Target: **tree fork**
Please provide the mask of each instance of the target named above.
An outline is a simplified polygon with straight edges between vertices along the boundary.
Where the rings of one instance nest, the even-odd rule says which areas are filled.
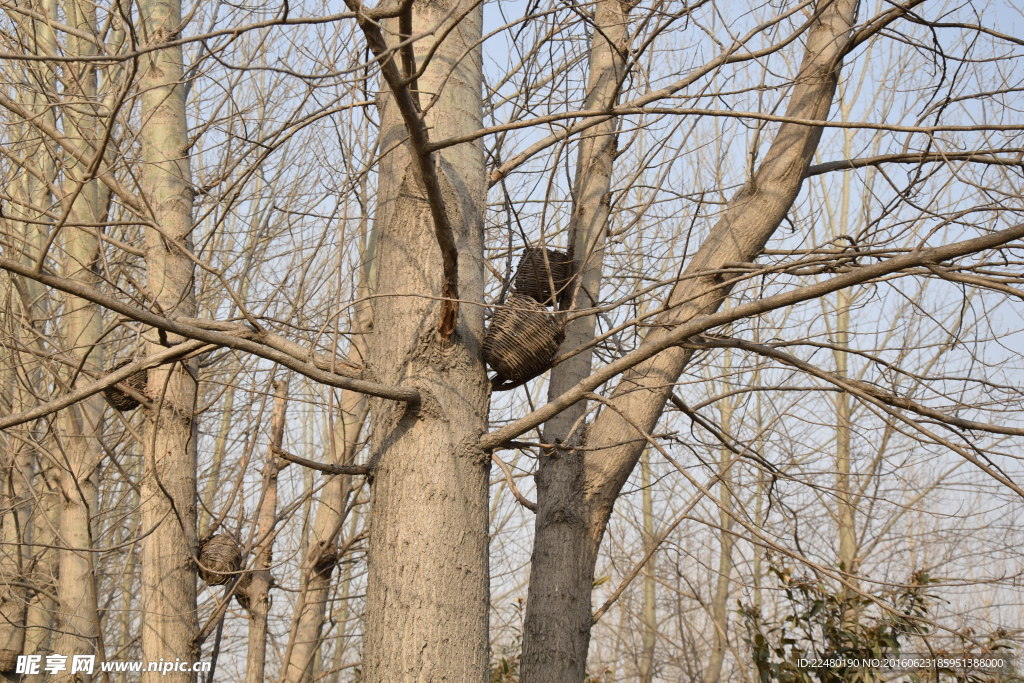
[[[436,296],[452,278],[433,264],[445,258],[439,235],[439,207],[449,217],[462,298],[473,301],[483,300],[483,218],[486,195],[483,150],[479,141],[438,152],[428,170],[415,142],[403,145],[418,128],[408,117],[411,100],[407,85],[393,82],[398,70],[393,58],[380,63],[389,91],[381,94],[380,150],[388,150],[380,164],[376,228],[378,232],[377,275],[371,290],[373,330],[367,337],[367,367],[378,381],[415,386],[423,397],[418,412],[388,401],[371,400],[371,496],[363,675],[366,681],[436,680],[485,681],[488,662],[488,458],[476,445],[487,421],[488,387],[482,361],[483,307],[465,306],[450,336],[438,335]],[[416,80],[421,91],[434,94],[424,119],[415,118],[442,138],[478,130],[482,124],[481,6],[472,0],[413,1],[409,34],[443,36]],[[381,35],[400,35],[399,19],[386,20]],[[373,49],[376,26],[362,25]],[[415,44],[421,62],[428,45]],[[431,175],[436,167],[438,186],[431,191]],[[434,199],[436,189],[443,195],[443,206]],[[410,291],[428,296],[406,297]]]
[[[536,477],[537,493],[534,546],[524,628],[521,676],[525,683],[584,680],[591,621],[592,560],[585,539],[586,526],[583,492],[583,451],[573,448],[582,442],[587,404],[580,400],[544,424],[543,441],[560,445],[539,459]],[[593,127],[579,142],[577,173],[573,189],[574,206],[570,229],[570,251],[573,257],[572,308],[589,309],[596,306],[603,273],[602,267],[611,209],[608,200],[617,145],[617,119],[612,117]],[[625,57],[628,38],[628,5],[617,0],[601,0],[595,4],[586,103],[586,109],[613,107],[618,98],[625,72]],[[590,314],[571,321],[567,327],[564,348],[588,348],[552,369],[548,400],[552,400],[591,374],[596,315]]]
[[[573,549],[569,554],[555,547],[555,541],[538,534],[533,555],[549,557],[547,564],[534,567],[530,582],[567,586],[562,601],[588,605],[598,551],[614,502],[645,446],[643,441],[621,444],[621,435],[629,432],[629,420],[637,423],[649,434],[660,416],[675,381],[693,354],[682,349],[670,348],[631,369],[622,377],[613,395],[617,410],[604,410],[586,432],[587,452],[582,465],[582,523],[568,525],[559,543]],[[655,327],[644,344],[679,333],[678,325],[717,311],[728,292],[713,275],[690,279],[685,276],[720,269],[724,263],[753,261],[792,205],[818,143],[822,128],[784,123],[753,179],[734,197],[724,215],[688,265],[681,283],[670,295],[666,312],[655,320],[665,328]],[[855,0],[822,0],[816,9],[817,15],[809,34],[806,52],[786,115],[822,121],[827,116],[835,93],[841,61],[849,43],[857,4]],[[558,652],[569,653],[574,665],[558,669],[557,676],[538,669],[528,681],[583,681],[591,625],[580,616],[550,646],[558,650],[546,652],[546,660],[558,667]],[[524,645],[524,653],[546,645],[539,638],[536,645]]]

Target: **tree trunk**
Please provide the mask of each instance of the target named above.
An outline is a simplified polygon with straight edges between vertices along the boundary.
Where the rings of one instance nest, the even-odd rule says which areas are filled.
[[[34,553],[32,581],[36,592],[27,605],[24,653],[45,654],[50,653],[54,640],[54,617],[59,608],[53,598],[56,588],[57,554],[51,547],[57,543],[54,532],[59,523],[59,495],[53,482],[52,469],[49,465],[42,465],[35,474],[32,483],[38,502],[30,521],[29,532],[31,541],[38,550]]]
[[[222,478],[222,469],[227,452],[229,438],[234,430],[236,417],[234,413],[236,394],[240,391],[236,383],[231,382],[225,387],[222,402],[222,413],[220,423],[213,442],[209,468],[204,474],[207,482],[201,495],[203,506],[199,509],[197,521],[200,539],[205,536],[217,519],[217,509],[214,503],[217,493],[226,483]],[[241,365],[235,357],[228,357],[219,369],[227,375],[240,372]]]
[[[302,567],[303,576],[287,649],[282,680],[291,683],[307,682],[313,679],[314,663],[321,646],[321,635],[326,614],[332,573],[338,559],[338,542],[346,516],[346,506],[352,488],[350,475],[338,475],[325,485],[318,504],[306,554]],[[336,464],[351,464],[361,429],[367,413],[365,397],[355,392],[346,391],[342,395],[340,414],[341,427],[335,437],[337,455],[331,460]]]
[[[332,672],[336,673],[340,671],[345,664],[346,656],[351,647],[350,639],[354,640],[350,634],[354,629],[352,622],[358,623],[361,615],[360,611],[352,607],[352,592],[353,588],[352,563],[347,561],[343,566],[339,583],[337,594],[341,603],[337,611],[332,615],[336,628],[334,635],[334,647],[332,667]],[[360,519],[359,508],[355,508],[349,518],[349,538],[355,538]]]
[[[98,394],[70,406],[61,413],[59,439],[66,461],[59,475],[61,499],[58,533],[59,569],[57,592],[60,605],[58,616],[58,652],[99,654],[99,627],[95,578],[93,563],[91,521],[98,504],[96,477],[102,450],[99,443],[102,428],[103,398]],[[63,318],[66,344],[76,362],[90,365],[101,359],[102,353],[96,345],[101,333],[99,310],[94,305],[69,295],[66,299]],[[69,277],[95,286],[95,276],[89,267],[98,255],[98,240],[84,230],[65,227],[66,271]],[[94,218],[86,219],[85,212],[74,211],[71,220],[80,218],[94,222]],[[83,680],[91,680],[91,676],[83,674]]]
[[[308,683],[313,680],[315,660],[322,646],[321,635],[326,615],[331,578],[337,559],[339,538],[346,519],[346,506],[352,491],[352,479],[348,474],[334,477],[325,485],[318,504],[306,555],[303,562],[301,584],[284,660],[282,681],[289,683]],[[332,461],[336,464],[353,464],[368,412],[367,397],[356,392],[344,391],[334,426]],[[375,279],[377,232],[363,223],[361,232],[365,237],[362,252],[363,266],[360,270],[360,282],[357,288],[358,300],[364,300]],[[356,306],[348,360],[361,363],[365,357],[365,337],[372,329],[371,311],[365,302]],[[366,194],[365,180],[360,189]]]
[[[851,395],[843,390],[835,395],[836,421],[835,425],[836,489],[837,508],[836,512],[838,537],[837,560],[838,567],[853,581],[858,570],[858,545],[856,533],[856,504],[854,500],[851,455]],[[840,290],[836,295],[836,300],[833,356],[836,364],[836,376],[844,380],[848,378],[848,350],[850,342],[850,311],[853,295],[849,290]],[[834,219],[836,240],[841,239],[849,234],[848,228],[850,196],[852,179],[846,173],[842,180],[838,213]],[[852,132],[845,130],[844,151],[848,156],[853,153],[851,147]],[[843,119],[848,119],[847,107],[842,108]],[[845,587],[842,593],[849,598],[851,591]]]
[[[97,469],[103,456],[101,443],[104,398],[97,394],[64,409],[60,415],[60,440],[67,459],[59,475],[62,498],[60,513],[58,595],[59,603],[57,652],[102,655],[92,544],[92,516],[98,505]],[[93,269],[100,256],[100,243],[95,233],[75,225],[97,225],[103,219],[97,180],[88,178],[85,166],[69,157],[65,161],[67,177],[62,204],[68,213],[68,224],[62,230],[65,277],[99,289],[100,279]],[[97,132],[98,120],[90,109],[95,107],[97,75],[93,63],[69,64],[64,77],[66,90],[78,105],[67,107],[63,113],[64,131],[69,141],[87,158],[98,145]],[[78,367],[103,368],[103,354],[101,345],[102,325],[99,307],[68,294],[65,298],[63,317],[64,344]],[[95,34],[95,7],[72,0],[63,7],[69,24],[87,33]],[[96,54],[92,41],[68,35],[66,51],[74,56]],[[79,379],[74,369],[69,375],[69,387]],[[82,681],[89,681],[93,676],[82,673]]]
[[[267,642],[267,626],[271,602],[270,589],[273,583],[270,569],[272,565],[274,528],[276,524],[277,492],[278,474],[283,463],[276,453],[282,448],[287,404],[287,381],[276,381],[274,407],[271,426],[270,444],[264,466],[262,494],[257,517],[258,521],[256,555],[252,579],[246,589],[250,614],[249,618],[246,678],[246,683],[263,683]]]
[[[11,587],[5,595],[22,604],[5,603],[0,611],[0,647],[12,654],[49,654],[58,606],[51,597],[56,594],[57,542],[54,533],[59,524],[60,499],[56,489],[53,463],[44,456],[43,449],[30,446],[34,439],[29,436],[22,446],[6,450],[4,466],[13,466],[12,501],[19,501],[23,490],[30,498],[11,506],[10,515],[2,521],[4,542],[14,533],[27,545],[17,548],[18,558],[9,561],[20,563],[26,574],[17,573],[32,587],[31,591],[19,591]],[[19,151],[35,171],[19,173],[10,187],[18,201],[10,202],[8,215],[14,233],[24,248],[22,261],[32,263],[49,239],[52,230],[44,213],[53,203],[50,185],[57,178],[54,159],[38,135],[27,122],[22,124],[19,139],[26,142]],[[55,86],[55,74],[49,64],[34,61],[25,64],[26,80],[37,87],[26,94],[26,89],[18,88],[16,92],[25,95],[26,109],[41,121],[53,126],[55,115],[44,91]],[[54,34],[47,20],[57,18],[56,1],[42,0],[32,6],[42,19],[24,19],[19,25],[20,40],[35,54],[53,54],[57,51]],[[26,325],[31,326],[48,318],[46,289],[38,283],[25,279],[17,284],[21,311]],[[48,381],[40,365],[24,364],[28,386],[43,387]],[[16,383],[4,386],[13,389],[12,399],[28,407],[34,398],[24,394],[24,389]],[[26,628],[10,630],[11,617],[22,620]],[[46,356],[38,341],[26,335],[26,346],[36,346]]]
[[[13,433],[0,438],[0,501],[0,570],[0,677],[0,681],[16,680],[15,668],[17,655],[40,653],[47,645],[56,606],[51,603],[49,581],[55,553],[52,534],[33,534],[35,527],[52,531],[50,512],[56,510],[56,500],[45,486],[37,486],[42,480],[40,455],[32,445],[31,434],[15,438]],[[24,141],[16,151],[33,164],[35,173],[18,173],[9,186],[14,198],[2,220],[15,242],[24,245],[20,260],[30,264],[50,236],[41,209],[52,204],[48,183],[55,177],[55,167],[48,150],[25,122],[15,138]],[[33,281],[5,279],[10,285],[2,302],[4,335],[19,339],[24,346],[42,349],[39,340],[26,333],[35,322],[45,320],[45,290]],[[42,368],[23,362],[21,353],[7,348],[0,372],[0,410],[12,415],[32,406],[32,398],[17,379],[19,365],[31,387],[45,386]],[[19,39],[37,55],[52,46],[53,35],[44,22],[25,19],[18,27]],[[21,96],[28,111],[46,121],[53,122],[53,113],[41,94],[20,87],[14,91]],[[25,64],[26,80],[42,86],[52,82],[52,73],[38,61]],[[56,16],[56,6],[38,3],[32,8],[45,17]]]
[[[435,299],[442,291],[442,254],[418,169],[405,143],[408,135],[392,92],[381,97],[381,150],[390,150],[381,163],[377,216],[379,235],[378,272],[367,364],[376,380],[417,387],[423,397],[419,407],[381,400],[372,401],[371,501],[363,675],[366,682],[416,680],[485,681],[488,661],[488,491],[489,457],[477,446],[487,415],[488,385],[482,361],[483,309],[476,305],[462,305],[454,334],[444,339],[437,333],[440,306]],[[430,134],[438,139],[478,130],[481,125],[481,6],[469,0],[414,1],[410,34],[444,36],[417,83]],[[482,145],[475,141],[446,149],[435,163],[458,255],[458,280],[461,299],[478,302],[483,298],[483,236],[485,181]],[[391,35],[398,33],[397,20],[386,27]],[[416,52],[425,51],[431,41],[420,41]],[[455,21],[459,23],[448,35],[445,28]]]
[[[732,482],[731,469],[735,456],[728,448],[722,447],[720,451],[719,470],[719,551],[718,566],[711,615],[714,631],[712,651],[704,676],[704,683],[716,683],[720,681],[725,655],[729,642],[728,604],[730,593],[730,577],[732,570],[732,551],[734,543],[732,528],[734,522]],[[720,427],[723,433],[730,434],[733,408],[733,398],[727,397],[720,400]],[[730,371],[730,350],[724,350],[724,369],[727,377]]]
[[[538,462],[536,526],[525,620],[521,676],[525,683],[582,680],[585,674],[591,622],[591,591],[595,558],[590,557],[583,504],[583,452],[575,449],[582,441],[586,403],[581,401],[548,421],[543,430],[544,443],[561,443],[568,447],[546,453]],[[609,214],[609,194],[616,147],[616,119],[612,118],[592,128],[579,144],[577,175],[573,189],[574,211],[570,235],[574,266],[573,300],[577,308],[590,308],[598,301]],[[617,101],[624,69],[628,22],[625,4],[617,0],[601,0],[595,4],[586,109],[614,106]],[[548,397],[556,397],[591,373],[592,350],[585,350],[552,369]],[[588,345],[594,339],[596,316],[588,315],[569,323],[562,349],[573,349]]]
[[[27,605],[30,594],[26,586],[17,583],[28,583],[27,570],[31,563],[31,547],[27,532],[32,502],[27,478],[31,469],[28,448],[15,443],[13,438],[0,437],[3,459],[0,463],[0,500],[4,501],[0,514],[0,593],[0,680],[6,680],[8,673],[13,677],[17,655],[26,654],[24,648]],[[0,408],[10,409],[19,404],[12,396],[4,395],[0,401]],[[10,377],[14,372],[2,372],[0,378],[7,381],[0,385],[0,392],[6,393],[6,388],[11,386]]]
[[[656,575],[656,562],[653,556],[643,568],[643,578],[642,587],[643,595],[641,647],[639,673],[641,683],[653,683],[655,674],[655,649],[657,637]],[[651,491],[652,481],[650,463],[650,450],[641,460],[642,512],[642,527],[645,553],[650,552],[656,541],[653,499]]]
[[[573,597],[561,596],[559,605],[588,602],[599,546],[615,500],[647,443],[643,434],[638,434],[634,424],[649,434],[658,420],[675,382],[693,353],[672,347],[624,374],[611,398],[617,410],[604,410],[587,431],[583,487],[586,520],[584,528],[572,526],[567,538],[556,539],[538,534],[533,555],[549,558],[548,563],[534,563],[530,581],[561,587]],[[667,312],[657,316],[645,343],[656,342],[682,321],[717,310],[728,292],[716,276],[699,274],[720,269],[724,263],[749,262],[755,259],[793,204],[822,133],[820,127],[783,123],[758,171],[733,199],[687,267],[671,295]],[[787,110],[787,116],[816,120],[826,119],[835,94],[842,57],[849,42],[857,0],[823,0],[818,3],[818,15],[808,33],[806,51]],[[563,637],[546,642],[527,630],[524,650],[544,649],[557,674],[530,680],[583,681],[584,669],[578,662],[589,641],[590,623],[578,617],[573,626],[562,631]],[[578,664],[570,668],[559,664],[569,658]]]
[[[183,361],[150,369],[147,390],[155,405],[148,413],[144,447],[145,469],[142,484],[142,528],[153,531],[142,538],[142,605],[141,626],[142,658],[147,661],[197,661],[196,578],[194,561],[197,551],[196,520],[196,448],[193,419],[197,385],[194,362]],[[145,252],[148,292],[164,315],[195,316],[193,266],[190,260],[193,198],[188,150],[181,47],[160,48],[142,57],[140,65],[142,174],[142,195],[152,211],[152,225],[146,229]],[[151,46],[176,39],[181,22],[180,0],[142,0],[138,6],[145,38]],[[150,354],[184,339],[150,330],[147,337]],[[192,681],[191,673],[172,672],[167,676],[148,674],[145,680]]]

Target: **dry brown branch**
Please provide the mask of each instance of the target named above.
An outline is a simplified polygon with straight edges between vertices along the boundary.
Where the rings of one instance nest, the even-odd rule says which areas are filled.
[[[451,223],[443,197],[436,162],[431,148],[426,124],[410,82],[401,74],[394,59],[394,52],[389,48],[379,25],[358,0],[346,0],[347,6],[356,13],[356,19],[366,38],[367,44],[376,56],[383,76],[399,109],[409,135],[409,146],[415,161],[416,178],[425,191],[433,222],[435,235],[442,257],[443,275],[441,316],[438,325],[438,334],[445,339],[451,337],[456,328],[459,308],[458,255]],[[401,3],[402,11],[411,11],[412,2],[408,0]],[[404,55],[414,68],[411,51],[404,51]]]
[[[491,450],[537,426],[614,377],[665,350],[681,344],[691,337],[726,323],[816,298],[835,291],[896,273],[912,267],[945,261],[999,246],[1024,237],[1024,223],[982,236],[940,246],[923,249],[874,264],[857,267],[849,272],[819,283],[796,288],[792,290],[711,314],[692,319],[676,327],[669,334],[654,342],[646,342],[636,350],[597,370],[594,374],[543,407],[499,429],[484,435],[480,443],[482,449]]]
[[[278,449],[274,452],[280,457],[286,461],[331,475],[366,475],[372,471],[368,466],[362,465],[342,465],[321,463],[301,457],[280,449]]]
[[[310,378],[328,385],[412,404],[419,403],[419,392],[413,389],[386,386],[361,379],[356,379],[332,372],[322,370],[307,360],[310,354],[305,353],[306,358],[297,358],[259,340],[259,333],[252,332],[247,339],[238,334],[214,331],[155,314],[124,303],[110,296],[67,279],[41,272],[36,272],[23,264],[0,257],[0,268],[36,281],[60,291],[64,291],[161,330],[218,346],[245,351],[278,363]]]

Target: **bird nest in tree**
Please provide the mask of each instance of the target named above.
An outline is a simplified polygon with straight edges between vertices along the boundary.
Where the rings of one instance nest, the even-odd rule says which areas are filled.
[[[542,373],[549,368],[564,338],[564,330],[551,312],[531,297],[524,294],[513,293],[502,307],[497,310],[489,325],[483,347],[485,361],[498,375],[498,381],[520,384]]]
[[[232,579],[240,568],[241,560],[241,549],[238,540],[229,534],[217,534],[203,541],[200,547],[198,572],[203,581],[210,585],[223,585]]]
[[[556,300],[567,292],[573,269],[572,259],[565,252],[539,247],[528,247],[524,250],[517,269],[514,281],[514,289],[516,293],[524,294],[545,305],[554,305]]]
[[[249,588],[252,583],[252,573],[245,572],[241,577],[235,586],[232,593],[240,606],[247,610],[250,610],[250,603]]]
[[[23,654],[21,651],[9,648],[2,648],[0,651],[0,673],[10,673],[15,671],[17,662],[18,655]],[[12,678],[11,680],[17,680]]]
[[[121,412],[132,411],[141,404],[137,399],[119,389],[117,385],[110,385],[103,390],[103,394],[112,407]],[[145,392],[147,381],[147,370],[139,370],[120,382],[120,383],[140,392]],[[127,365],[131,362],[125,361],[112,368],[111,373]]]

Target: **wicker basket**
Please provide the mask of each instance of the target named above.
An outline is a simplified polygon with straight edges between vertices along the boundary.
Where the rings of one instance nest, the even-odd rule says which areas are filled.
[[[104,388],[103,393],[110,405],[117,410],[123,412],[134,410],[141,404],[138,400],[117,388],[117,384]],[[145,392],[147,381],[147,370],[139,370],[120,382],[139,392]],[[128,365],[131,361],[125,361],[113,367],[112,372]]]
[[[554,305],[557,298],[566,292],[572,276],[573,265],[571,259],[565,252],[537,247],[526,247],[519,262],[514,281],[514,291],[529,296],[535,300],[549,306]]]
[[[497,310],[488,328],[483,347],[484,358],[488,365],[497,372],[500,379],[515,383],[522,383],[542,373],[549,368],[564,337],[564,331],[553,315],[541,304],[528,295],[513,292],[502,307]]]
[[[203,581],[210,585],[222,585],[231,580],[240,567],[241,561],[241,551],[240,544],[234,536],[227,534],[217,534],[203,541],[200,547],[199,560],[200,564],[198,572]]]

